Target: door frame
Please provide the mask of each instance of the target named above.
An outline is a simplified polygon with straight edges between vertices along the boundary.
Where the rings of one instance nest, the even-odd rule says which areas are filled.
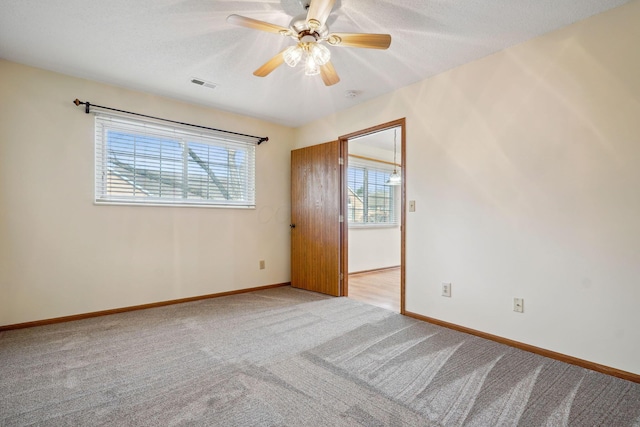
[[[340,296],[348,296],[348,248],[347,193],[348,140],[396,127],[401,127],[401,186],[401,202],[400,225],[401,238],[400,293],[400,314],[405,314],[405,262],[406,222],[406,118],[402,118],[338,137],[340,145],[340,157],[344,159],[341,171],[340,200],[341,198],[340,207],[341,215],[344,219],[341,224],[340,261],[340,269],[343,273],[341,291]]]

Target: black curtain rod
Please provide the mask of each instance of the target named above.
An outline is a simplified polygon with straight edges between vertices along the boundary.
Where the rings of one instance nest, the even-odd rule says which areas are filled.
[[[85,113],[89,114],[91,106],[97,107],[103,109],[119,112],[162,121],[183,125],[204,129],[236,135],[241,136],[253,138],[257,139],[257,145],[258,145],[269,140],[269,137],[262,137],[250,135],[229,131],[208,127],[186,123],[162,118],[141,114],[118,109],[102,106],[88,102],[83,102],[76,98],[73,102],[76,106],[85,105]]]

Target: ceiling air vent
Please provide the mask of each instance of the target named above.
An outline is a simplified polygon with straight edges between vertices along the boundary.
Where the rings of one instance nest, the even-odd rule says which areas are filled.
[[[217,86],[218,85],[212,82],[209,82],[199,78],[192,78],[190,81],[195,84],[201,86],[207,87],[213,89],[215,89]]]

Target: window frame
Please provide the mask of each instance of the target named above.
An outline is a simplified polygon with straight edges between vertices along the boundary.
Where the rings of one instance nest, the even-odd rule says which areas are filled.
[[[256,209],[256,145],[253,139],[244,136],[179,125],[169,125],[152,119],[132,117],[124,115],[95,111],[94,159],[94,205],[122,205],[145,206],[189,207]],[[180,185],[174,188],[174,193],[181,193],[181,197],[166,197],[161,194],[155,197],[137,196],[135,187],[131,195],[111,195],[109,190],[110,162],[107,157],[113,148],[109,146],[109,132],[117,132],[139,139],[151,138],[152,142],[147,141],[145,147],[153,147],[153,138],[157,138],[158,162],[162,164],[162,143],[178,144],[182,152],[182,162],[172,159],[174,163],[183,163],[178,171]],[[229,151],[243,151],[244,161],[242,167],[237,167],[236,173],[241,177],[239,191],[242,195],[241,199],[199,198],[189,196],[195,192],[189,191],[191,180],[198,177],[191,170],[195,165],[201,167],[202,171],[198,170],[200,177],[208,175],[206,183],[207,193],[213,182],[224,198],[223,187],[212,180],[211,175],[215,178],[214,168],[227,167],[226,192],[230,189],[229,182],[233,174],[228,156],[226,166],[223,162],[205,161],[199,158],[197,150],[213,150],[211,147]],[[162,166],[158,170],[159,176],[162,180]],[[144,144],[137,141],[132,144]],[[129,183],[133,188],[136,184]]]

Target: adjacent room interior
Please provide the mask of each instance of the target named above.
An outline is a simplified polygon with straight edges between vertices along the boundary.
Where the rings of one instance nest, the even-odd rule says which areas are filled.
[[[400,313],[401,277],[401,217],[402,166],[399,162],[402,157],[402,127],[397,126],[361,136],[348,139],[347,174],[347,212],[346,219],[348,223],[348,295],[352,298],[395,311]]]
[[[0,10],[0,425],[85,424],[199,423],[205,425],[395,425],[636,425],[640,422],[640,309],[640,119],[640,0],[529,2],[371,2],[363,0],[193,1],[33,2],[2,0]]]

